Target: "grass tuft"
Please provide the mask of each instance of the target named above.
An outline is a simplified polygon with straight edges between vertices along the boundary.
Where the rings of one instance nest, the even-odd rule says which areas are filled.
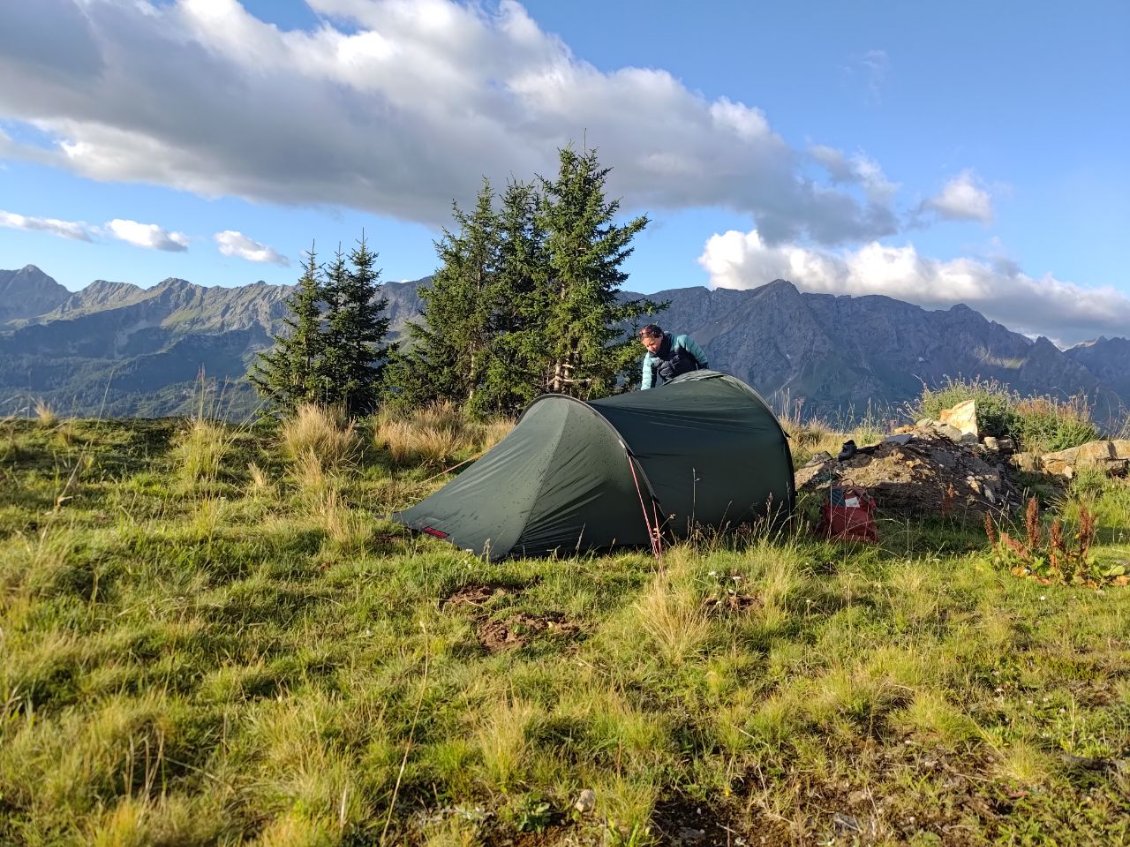
[[[201,483],[214,483],[219,479],[232,449],[232,435],[224,424],[202,419],[197,419],[190,422],[178,438],[174,452],[182,484],[189,488]]]
[[[354,422],[344,420],[340,412],[312,404],[303,404],[297,408],[293,416],[282,422],[281,438],[284,455],[295,464],[317,462],[325,470],[346,468],[355,458],[360,445]]]
[[[506,419],[479,421],[468,418],[451,402],[438,402],[425,407],[405,413],[389,409],[380,411],[375,421],[374,438],[376,446],[387,453],[394,465],[421,464],[430,467],[441,467],[477,456],[494,446],[513,428],[513,421]]]
[[[58,421],[58,415],[45,399],[41,398],[37,398],[34,403],[34,410],[36,418],[41,426],[48,427],[54,426]]]
[[[633,622],[649,638],[661,657],[670,664],[679,665],[700,651],[710,632],[710,625],[701,600],[691,584],[674,579],[670,573],[664,572],[656,576],[634,606],[635,616]]]
[[[506,698],[492,704],[486,719],[476,735],[486,786],[492,790],[506,793],[519,785],[523,777],[530,748],[528,736],[531,725],[540,711],[534,703]]]

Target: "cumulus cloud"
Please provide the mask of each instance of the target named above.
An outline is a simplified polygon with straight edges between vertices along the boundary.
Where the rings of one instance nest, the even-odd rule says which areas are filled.
[[[188,250],[188,239],[183,233],[168,231],[155,224],[145,224],[125,219],[115,219],[108,222],[105,227],[106,231],[115,238],[140,247],[165,251],[180,252]]]
[[[6,211],[0,210],[0,226],[8,228],[29,231],[41,231],[54,235],[76,240],[92,241],[90,228],[85,223],[61,220],[52,218],[31,217]]]
[[[1026,275],[1012,262],[963,258],[946,261],[921,256],[912,244],[893,248],[874,241],[851,251],[768,244],[756,230],[744,233],[733,231],[711,236],[698,262],[708,271],[712,287],[752,289],[779,278],[790,280],[802,291],[840,295],[884,295],[934,309],[962,303],[1015,330],[1032,335],[1043,335],[1067,345],[1102,335],[1123,335],[1130,324],[1130,297],[1110,287],[1087,288],[1046,275],[1038,278]]]
[[[923,204],[924,209],[936,212],[939,217],[950,220],[970,220],[991,223],[993,216],[991,195],[979,182],[974,174],[967,170],[950,180],[943,188],[939,194],[929,199]]]
[[[270,247],[251,239],[242,233],[234,230],[227,230],[215,233],[213,237],[221,254],[260,263],[268,263],[286,266],[290,264],[289,259],[280,254]]]
[[[888,204],[900,186],[887,179],[878,163],[861,152],[850,157],[841,151],[825,145],[812,145],[809,149],[809,155],[826,170],[831,180],[836,183],[861,185],[870,197],[879,203]]]
[[[890,186],[875,165],[862,157],[845,158],[852,180],[812,179],[804,173],[810,158],[782,140],[758,108],[723,98],[709,100],[662,70],[630,67],[604,72],[576,57],[560,39],[542,30],[515,0],[489,4],[443,0],[307,0],[322,22],[309,30],[284,30],[256,18],[235,0],[103,2],[45,0],[0,6],[0,116],[32,125],[52,139],[51,161],[91,179],[152,182],[209,196],[230,195],[278,203],[343,205],[430,224],[449,222],[451,199],[469,203],[485,174],[501,185],[508,177],[555,173],[557,148],[571,142],[597,147],[604,162],[615,165],[609,190],[633,208],[723,207],[752,215],[764,239],[779,242],[802,238],[825,244],[881,238],[900,229]],[[886,74],[886,56],[877,51],[858,58],[874,85]],[[17,155],[43,157],[43,148],[15,146]]]

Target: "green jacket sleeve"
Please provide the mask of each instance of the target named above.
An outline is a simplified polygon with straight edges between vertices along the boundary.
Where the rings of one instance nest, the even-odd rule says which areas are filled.
[[[642,371],[641,390],[647,390],[652,387],[653,375],[653,359],[651,353],[644,353],[642,365]]]
[[[680,347],[690,353],[698,363],[700,368],[708,368],[708,361],[706,355],[699,345],[688,335],[679,335],[675,341],[675,347]]]

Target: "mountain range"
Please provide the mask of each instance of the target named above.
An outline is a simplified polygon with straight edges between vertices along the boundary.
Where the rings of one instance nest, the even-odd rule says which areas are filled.
[[[752,290],[678,288],[646,295],[670,306],[655,319],[672,332],[691,334],[708,353],[711,367],[735,374],[753,386],[780,411],[844,423],[868,415],[882,419],[897,416],[899,409],[919,396],[924,386],[937,387],[950,378],[997,380],[1024,395],[1046,395],[1061,399],[1085,395],[1100,423],[1121,422],[1130,403],[1130,339],[1105,337],[1064,351],[1045,338],[1029,339],[963,305],[932,311],[884,296],[857,297],[802,293],[791,282],[777,280]],[[32,264],[18,270],[0,270],[0,414],[21,413],[41,398],[59,413],[78,416],[157,416],[193,413],[206,403],[208,412],[238,419],[250,415],[258,401],[244,377],[257,352],[268,348],[281,328],[291,287],[258,283],[236,287],[206,287],[173,277],[147,289],[130,283],[98,280],[73,293]],[[394,336],[421,311],[419,291],[429,280],[384,284]]]

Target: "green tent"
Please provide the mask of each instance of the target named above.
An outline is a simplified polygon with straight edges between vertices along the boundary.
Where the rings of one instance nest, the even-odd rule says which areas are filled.
[[[650,546],[658,526],[666,536],[684,536],[695,526],[724,527],[765,517],[778,518],[791,514],[795,498],[791,457],[786,437],[776,417],[757,393],[732,375],[696,370],[653,390],[628,393],[586,403],[561,395],[544,395],[533,401],[512,431],[471,467],[433,495],[392,517],[401,523],[492,559],[609,549],[618,546]]]

